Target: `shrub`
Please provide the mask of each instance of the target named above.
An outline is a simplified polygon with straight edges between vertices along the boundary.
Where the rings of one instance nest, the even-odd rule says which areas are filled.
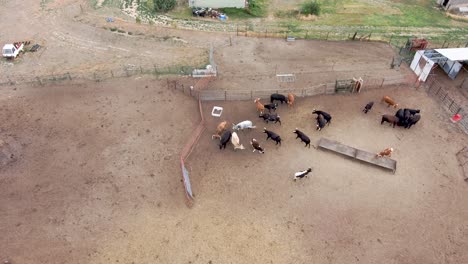
[[[141,24],[141,19],[138,15],[136,18],[136,23]]]
[[[153,0],[154,4],[154,11],[165,12],[173,9],[176,5],[176,0]]]
[[[112,27],[111,29],[110,27],[110,31],[117,31],[117,28],[116,27]]]
[[[301,13],[305,15],[310,15],[308,14],[315,15],[319,15],[321,10],[321,5],[318,1],[314,0],[315,1],[310,0],[301,4]]]
[[[146,5],[149,10],[153,11],[154,9],[154,1],[152,0],[147,0]]]

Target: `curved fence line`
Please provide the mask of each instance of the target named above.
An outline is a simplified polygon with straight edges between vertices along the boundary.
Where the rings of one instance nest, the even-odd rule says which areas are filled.
[[[184,147],[181,153],[180,159],[185,193],[187,200],[187,204],[190,208],[193,204],[194,200],[194,194],[191,185],[190,174],[186,167],[186,160],[189,156],[193,150],[200,137],[205,129],[205,121],[203,113],[202,105],[202,101],[200,98],[200,91],[208,86],[209,82],[213,79],[211,77],[200,78],[196,85],[188,90],[190,95],[198,97],[198,105],[200,116],[200,122],[194,130],[188,141]],[[184,94],[186,91],[184,88],[183,90]]]

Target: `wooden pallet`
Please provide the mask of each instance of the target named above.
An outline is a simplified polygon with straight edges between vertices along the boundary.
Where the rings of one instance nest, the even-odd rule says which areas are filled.
[[[384,157],[377,158],[375,153],[372,153],[354,148],[340,143],[336,141],[329,140],[324,138],[321,138],[318,143],[318,147],[325,149],[338,153],[351,158],[378,166],[392,171],[394,174],[396,170],[396,166],[397,162],[392,159]]]

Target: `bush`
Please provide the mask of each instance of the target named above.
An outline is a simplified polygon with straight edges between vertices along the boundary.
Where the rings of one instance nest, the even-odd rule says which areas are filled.
[[[154,9],[154,1],[152,0],[147,0],[146,5],[149,10],[153,11]]]
[[[136,18],[136,23],[141,24],[141,19],[138,15]]]
[[[315,15],[319,16],[321,9],[321,5],[318,1],[314,0],[314,1],[309,0],[309,1],[302,3],[301,8],[301,13],[305,15],[310,15],[308,14]]]
[[[165,12],[173,9],[176,5],[176,0],[153,0],[154,4],[154,11],[163,12]]]

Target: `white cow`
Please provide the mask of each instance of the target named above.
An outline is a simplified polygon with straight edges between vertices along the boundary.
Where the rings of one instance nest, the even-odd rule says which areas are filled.
[[[242,130],[247,128],[249,129],[256,128],[256,126],[253,126],[253,125],[252,121],[246,120],[247,121],[243,121],[237,124],[236,126],[234,123],[232,129],[235,130]]]
[[[239,149],[243,150],[244,149],[246,148],[241,144],[240,145],[240,140],[236,132],[233,132],[231,138],[231,143],[233,144],[234,148],[234,150]]]

